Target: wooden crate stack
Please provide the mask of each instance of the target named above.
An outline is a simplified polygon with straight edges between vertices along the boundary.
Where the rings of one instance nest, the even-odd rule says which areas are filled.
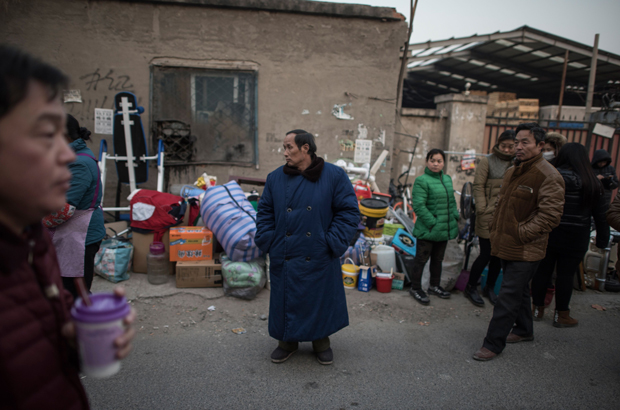
[[[495,105],[494,116],[498,116],[512,118],[518,118],[522,119],[527,118],[537,118],[539,109],[539,99],[522,99],[500,102]]]
[[[493,92],[488,94],[487,111],[487,116],[493,116],[495,110],[498,103],[507,101],[516,100],[517,96],[516,93],[502,92]]]

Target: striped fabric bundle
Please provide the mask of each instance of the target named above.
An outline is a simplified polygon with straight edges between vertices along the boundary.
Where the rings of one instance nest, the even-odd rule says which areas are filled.
[[[206,227],[211,230],[224,249],[229,259],[235,262],[248,262],[262,255],[262,253],[255,244],[254,239],[256,232],[256,212],[251,204],[246,198],[243,191],[235,181],[231,181],[223,185],[209,187],[205,194],[201,206],[201,215]]]
[[[340,258],[341,265],[344,264],[347,258],[351,258],[356,265],[361,265],[370,264],[369,256],[370,244],[362,234],[361,234],[354,245],[355,246],[350,246]]]

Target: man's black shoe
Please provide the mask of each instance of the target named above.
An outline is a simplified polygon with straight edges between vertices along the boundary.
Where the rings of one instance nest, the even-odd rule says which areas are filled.
[[[323,365],[329,365],[333,363],[333,352],[331,348],[328,348],[328,349],[322,352],[320,352],[316,353],[318,362]]]
[[[494,306],[496,305],[498,297],[495,293],[493,289],[491,289],[487,286],[486,285],[483,289],[483,296],[487,297],[488,298],[490,303]]]
[[[424,291],[420,289],[415,291],[412,287],[409,291],[410,295],[417,301],[423,305],[428,305],[430,302],[430,300]]]
[[[282,363],[289,359],[291,355],[297,351],[297,350],[292,351],[288,351],[283,349],[278,346],[272,353],[271,355],[271,359],[273,363]]]
[[[464,292],[465,297],[471,301],[474,305],[480,307],[484,307],[485,304],[484,301],[478,292],[477,288],[472,286],[468,284],[465,289]]]
[[[445,291],[441,286],[433,286],[428,288],[428,293],[439,297],[443,299],[447,299],[451,297],[451,296],[450,292]]]

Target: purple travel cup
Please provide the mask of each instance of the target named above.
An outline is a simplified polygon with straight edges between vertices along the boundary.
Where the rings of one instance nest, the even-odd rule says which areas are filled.
[[[92,306],[86,306],[81,298],[79,297],[71,310],[71,314],[76,326],[76,330],[83,373],[89,377],[102,378],[112,376],[120,370],[121,365],[116,356],[117,349],[114,345],[114,340],[124,333],[123,319],[129,315],[131,309],[125,297],[119,297],[109,293],[91,294]]]

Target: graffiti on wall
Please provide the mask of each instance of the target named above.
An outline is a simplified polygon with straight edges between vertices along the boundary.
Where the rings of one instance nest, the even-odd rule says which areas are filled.
[[[103,77],[98,67],[95,71],[79,77],[80,80],[84,80],[87,87],[85,91],[96,91],[99,85],[103,86],[107,85],[107,90],[112,91],[128,91],[133,89],[130,76],[126,75],[114,75],[114,70],[110,69],[108,71]]]
[[[114,109],[114,96],[116,92],[125,91],[134,92],[134,85],[129,75],[120,74],[116,74],[113,69],[103,70],[99,68],[79,77],[80,82],[77,88],[74,92],[81,92],[81,101],[76,99],[66,101],[67,112],[74,116],[80,121],[87,121],[95,119],[95,108],[99,108]],[[138,105],[142,105],[142,97],[138,95]],[[93,98],[93,94],[97,94],[98,98]]]

